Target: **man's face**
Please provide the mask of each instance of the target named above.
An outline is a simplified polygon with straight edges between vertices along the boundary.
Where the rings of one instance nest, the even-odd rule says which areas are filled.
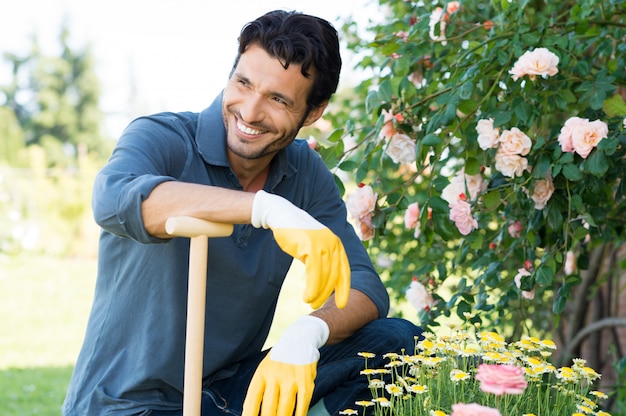
[[[325,106],[314,109],[307,114],[306,99],[314,81],[302,75],[300,65],[291,64],[286,70],[277,59],[272,57],[258,45],[251,45],[241,56],[224,91],[222,112],[227,133],[227,144],[230,155],[246,159],[270,158],[277,152],[291,143],[302,126],[311,124],[321,116]]]

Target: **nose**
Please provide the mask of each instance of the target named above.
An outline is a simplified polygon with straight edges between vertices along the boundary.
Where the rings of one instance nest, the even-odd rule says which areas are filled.
[[[254,123],[262,121],[264,117],[264,102],[263,97],[259,94],[254,93],[246,96],[240,108],[240,116],[243,121],[247,123]]]

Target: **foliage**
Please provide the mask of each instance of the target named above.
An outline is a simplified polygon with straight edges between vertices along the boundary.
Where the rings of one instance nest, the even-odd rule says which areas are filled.
[[[0,86],[0,131],[8,133],[3,139],[4,145],[11,152],[0,158],[6,160],[10,156],[15,156],[15,142],[30,145],[36,144],[44,148],[51,166],[71,166],[79,152],[95,152],[104,157],[110,153],[110,146],[102,137],[100,127],[103,116],[99,106],[100,84],[95,72],[93,56],[88,46],[82,50],[72,49],[69,45],[69,30],[64,26],[60,33],[59,40],[61,52],[59,56],[46,55],[41,51],[35,37],[30,52],[22,56],[9,52],[4,52],[3,59],[9,64],[12,78],[8,84]],[[15,119],[21,129],[16,129]],[[10,110],[14,117],[5,111]]]
[[[360,353],[365,359],[365,369],[360,373],[368,379],[372,397],[355,404],[366,407],[374,406],[374,415],[454,415],[453,406],[458,403],[475,404],[498,410],[500,415],[568,415],[577,414],[610,415],[602,410],[602,399],[606,399],[607,395],[591,388],[600,375],[582,360],[575,360],[573,366],[557,368],[548,359],[556,348],[553,341],[527,337],[515,342],[506,343],[500,335],[494,332],[478,332],[474,336],[470,330],[458,330],[440,331],[438,337],[431,333],[424,339],[418,342],[415,354],[387,354],[385,368],[369,368],[367,363],[372,354],[366,352]],[[345,409],[341,414],[359,414],[359,411]],[[484,374],[482,366],[489,367],[490,372]]]
[[[515,337],[526,325],[541,334],[554,329],[552,316],[557,320],[571,302],[594,250],[604,245],[618,247],[624,243],[626,208],[625,157],[626,75],[625,1],[621,0],[547,2],[541,0],[436,2],[380,0],[381,8],[389,13],[382,21],[368,28],[375,38],[362,40],[361,28],[352,21],[343,27],[350,48],[361,57],[359,67],[371,75],[356,88],[354,96],[336,104],[331,116],[333,124],[342,127],[331,133],[319,151],[331,168],[353,173],[355,182],[371,186],[378,202],[369,219],[375,235],[365,243],[396,298],[401,298],[414,275],[434,293],[437,303],[419,313],[423,326],[438,326],[438,318],[473,312],[473,322],[492,327],[513,327]],[[565,122],[575,117],[605,124],[608,131],[585,158],[559,141]],[[530,146],[515,159],[528,165],[512,173],[497,164],[500,141],[484,148],[478,140],[483,121],[500,137],[516,135],[520,142],[530,138]],[[521,71],[516,63],[525,53],[543,49],[559,58],[557,67],[537,74]],[[408,206],[419,204],[418,230],[407,228],[403,220]],[[460,183],[464,192],[452,203],[446,192]],[[463,227],[457,221],[460,207],[471,213]],[[532,198],[541,191],[550,198],[538,203]],[[407,137],[412,147],[406,152]]]

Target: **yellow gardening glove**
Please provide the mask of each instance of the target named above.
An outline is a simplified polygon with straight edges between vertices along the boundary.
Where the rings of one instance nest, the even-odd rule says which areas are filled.
[[[260,411],[262,416],[293,416],[295,408],[295,416],[306,416],[311,402],[319,357],[319,349],[327,341],[329,334],[328,325],[322,319],[312,316],[304,316],[297,320],[294,324],[287,328],[279,340],[260,364],[251,380],[243,406],[242,416],[258,416]]]
[[[347,304],[350,287],[350,266],[341,240],[329,229],[303,210],[297,207],[283,197],[262,191],[258,191],[254,199],[251,222],[254,227],[270,228],[273,232],[276,241],[283,251],[304,263],[306,267],[306,284],[303,299],[315,309],[319,308],[329,297],[334,291],[336,306],[342,309]]]

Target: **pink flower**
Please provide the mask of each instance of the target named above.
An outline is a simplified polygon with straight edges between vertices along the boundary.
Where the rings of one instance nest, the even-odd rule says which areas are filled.
[[[564,271],[566,275],[570,275],[574,273],[577,269],[576,262],[576,258],[573,252],[571,251],[567,251],[565,261],[564,267]]]
[[[469,175],[465,174],[464,170],[460,171],[442,191],[442,198],[451,204],[458,200],[461,194],[469,193],[470,199],[471,201],[475,201],[480,195],[483,192],[487,189],[487,184],[481,174]]]
[[[370,213],[363,216],[358,220],[359,232],[360,237],[362,241],[366,241],[371,240],[374,236],[374,229],[372,223],[372,214]]]
[[[558,137],[559,144],[564,152],[577,152],[581,157],[586,158],[602,139],[608,137],[608,128],[607,124],[599,120],[591,121],[577,117],[572,117],[567,120],[562,128]]]
[[[518,274],[514,277],[514,281],[518,289],[521,289],[521,281],[524,276],[529,276],[532,274],[525,268],[522,268],[518,269]],[[522,297],[530,300],[534,299],[535,291],[533,287],[533,290],[529,291],[521,291]]]
[[[480,381],[480,388],[483,392],[492,393],[496,395],[511,394],[522,394],[527,385],[523,368],[513,365],[489,364],[480,364],[477,371],[476,380]]]
[[[524,228],[523,224],[519,221],[514,221],[516,222],[511,223],[508,228],[509,235],[514,238],[518,238],[521,236],[521,232]]]
[[[408,135],[400,133],[402,134],[394,134],[389,141],[385,150],[385,151],[395,163],[406,164],[415,162],[416,158],[416,144]]]
[[[419,219],[420,211],[419,206],[416,201],[408,206],[404,216],[404,221],[406,229],[414,229],[414,237],[418,239],[420,232],[420,224]]]
[[[517,128],[515,127],[510,130],[504,130],[499,139],[499,143],[498,152],[505,154],[514,154],[524,156],[528,154],[532,146],[532,141],[526,134]]]
[[[502,173],[504,175],[512,178],[518,176],[522,176],[524,171],[528,168],[528,162],[526,158],[522,156],[515,154],[508,154],[498,151],[495,157],[495,169]]]
[[[558,56],[545,48],[538,48],[534,50],[525,52],[515,63],[513,67],[509,72],[512,76],[513,80],[516,81],[523,76],[528,75],[530,79],[534,81],[537,75],[547,78],[549,76],[553,76],[559,72],[557,66],[559,62]]]
[[[354,193],[349,196],[346,202],[346,207],[352,218],[357,222],[358,230],[360,233],[361,239],[365,241],[373,237],[372,214],[375,209],[377,198],[377,194],[373,192],[372,186],[363,185],[365,186],[359,186]]]
[[[483,119],[478,121],[476,128],[478,135],[477,140],[480,148],[484,150],[497,147],[499,139],[499,134],[500,132],[499,128],[494,128],[493,125],[494,122],[493,117],[489,119]]]
[[[432,296],[422,284],[418,281],[416,277],[413,277],[412,281],[406,293],[406,297],[409,303],[418,311],[426,309],[430,309],[434,304],[434,300]]]
[[[398,132],[393,122],[398,122],[400,123],[404,121],[404,116],[401,114],[394,114],[389,111],[383,110],[382,113],[384,117],[384,123],[380,133],[380,138],[386,138],[390,139]]]
[[[310,148],[314,150],[315,150],[317,146],[317,142],[315,138],[314,137],[310,137],[307,139],[307,143]]]
[[[488,407],[480,405],[475,403],[467,404],[462,403],[452,404],[452,412],[450,416],[502,416],[498,409]]]
[[[535,204],[535,209],[540,210],[544,208],[547,202],[551,197],[555,189],[553,183],[552,179],[550,175],[548,175],[545,180],[540,180],[536,181],[533,188],[533,192],[531,197]]]
[[[460,233],[464,235],[468,235],[472,230],[478,228],[477,220],[473,218],[471,210],[471,206],[467,201],[460,199],[455,202],[450,204],[449,203],[450,209],[449,218],[454,222]]]

